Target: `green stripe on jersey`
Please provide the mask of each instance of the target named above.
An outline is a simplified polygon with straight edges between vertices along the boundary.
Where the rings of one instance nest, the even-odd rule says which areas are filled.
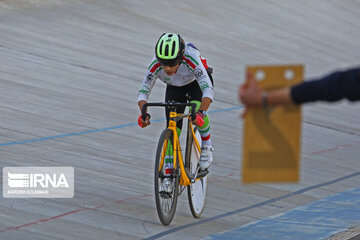
[[[183,60],[183,61],[180,62],[184,64],[185,64],[188,69],[192,72],[194,72],[194,69],[192,68],[191,67],[188,63]]]
[[[197,61],[192,57],[189,55],[185,55],[185,57],[187,57],[191,59],[196,65],[199,65]]]
[[[160,66],[154,74],[156,75],[159,71],[163,69],[162,65],[161,68]]]
[[[155,63],[156,62],[159,60],[155,59],[150,65],[148,68],[149,71],[151,68]]]

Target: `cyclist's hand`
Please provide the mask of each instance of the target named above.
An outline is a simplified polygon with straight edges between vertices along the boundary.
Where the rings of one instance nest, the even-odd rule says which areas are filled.
[[[204,118],[207,116],[204,114],[207,114],[203,111],[200,110],[196,112],[196,117],[194,121],[193,120],[193,124],[197,126],[202,127],[204,123]]]
[[[142,115],[141,114],[138,118],[138,124],[141,128],[145,128],[146,126],[150,125],[150,116],[151,118],[150,114],[147,113],[146,116],[145,120],[142,119]]]

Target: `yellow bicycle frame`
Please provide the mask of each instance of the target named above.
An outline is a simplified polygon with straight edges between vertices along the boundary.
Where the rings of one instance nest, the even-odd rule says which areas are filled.
[[[174,138],[173,143],[173,165],[175,169],[177,166],[177,161],[179,161],[180,173],[181,171],[180,185],[187,186],[191,184],[191,181],[187,175],[185,169],[182,153],[178,133],[177,135],[176,125],[176,121],[170,119],[172,119],[183,114],[179,114],[175,112],[170,112],[170,117],[168,129],[170,129],[173,133]],[[161,162],[159,166],[159,171],[161,170],[161,166],[163,166],[168,142],[167,143],[167,139],[164,144],[164,148],[163,149],[161,158]],[[198,153],[200,153],[200,145],[196,137],[195,138],[195,133],[193,127],[191,127],[193,139],[194,140],[196,149],[197,149]]]

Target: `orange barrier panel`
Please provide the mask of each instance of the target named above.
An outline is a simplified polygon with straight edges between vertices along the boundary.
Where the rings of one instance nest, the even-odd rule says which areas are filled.
[[[244,132],[242,168],[243,171],[242,180],[247,183],[254,182],[294,182],[299,180],[300,154],[301,113],[301,107],[294,105],[282,106],[273,107],[266,111],[262,108],[250,108],[244,121]],[[299,65],[290,65],[288,66],[251,66],[247,67],[247,72],[251,73],[259,84],[260,87],[265,90],[270,90],[293,85],[303,80],[303,66]]]

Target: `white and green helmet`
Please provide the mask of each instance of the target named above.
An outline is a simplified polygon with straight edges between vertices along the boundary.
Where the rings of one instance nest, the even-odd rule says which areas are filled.
[[[155,50],[156,57],[161,64],[163,65],[170,66],[174,66],[181,63],[181,60],[184,54],[185,46],[184,40],[181,38],[179,34],[169,33],[164,33],[159,39],[156,45]]]

